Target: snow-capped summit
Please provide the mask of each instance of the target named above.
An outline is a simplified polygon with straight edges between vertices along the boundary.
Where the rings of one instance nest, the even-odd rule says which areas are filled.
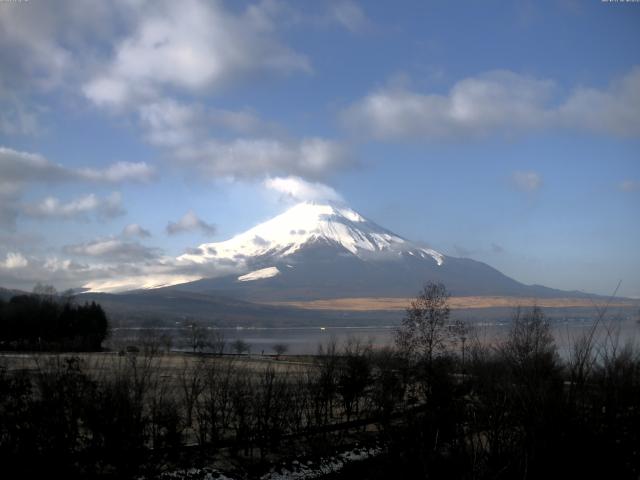
[[[183,254],[178,260],[199,263],[223,259],[238,260],[268,256],[279,259],[292,255],[304,247],[321,243],[342,248],[352,254],[361,258],[374,258],[380,255],[409,255],[433,259],[439,266],[444,262],[444,256],[435,250],[423,248],[377,225],[350,208],[327,203],[305,202],[296,205],[285,212],[226,241],[199,245],[196,253]]]

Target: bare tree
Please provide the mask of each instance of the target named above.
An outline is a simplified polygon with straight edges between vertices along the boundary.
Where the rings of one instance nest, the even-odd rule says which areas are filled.
[[[273,345],[273,347],[272,347],[278,358],[282,355],[286,353],[288,350],[288,345],[283,343],[278,343]]]
[[[601,326],[609,306],[615,297],[622,282],[618,282],[616,287],[606,304],[602,307],[598,306],[594,301],[593,305],[597,313],[595,320],[589,329],[580,337],[573,341],[572,349],[568,363],[568,368],[570,376],[569,401],[571,405],[579,401],[577,397],[582,397],[585,393],[586,386],[595,369],[597,362],[597,355],[595,349],[596,337]]]
[[[193,411],[197,401],[204,388],[204,382],[203,378],[205,371],[205,366],[202,357],[193,363],[191,358],[183,358],[183,367],[179,377],[179,384],[182,394],[182,398],[186,415],[186,427],[192,428]]]
[[[208,362],[204,378],[204,387],[201,397],[201,401],[196,404],[196,409],[198,429],[197,433],[200,443],[204,445],[208,440],[214,444],[224,437],[225,433],[229,430],[233,414],[233,391],[235,379],[237,372],[233,361],[226,360],[219,362]]]
[[[161,340],[160,333],[157,329],[146,329],[141,331],[138,335],[137,342],[141,348],[144,353],[153,356],[155,356],[161,353],[161,348],[162,344]]]
[[[186,334],[188,344],[194,353],[203,351],[210,345],[210,335],[207,328],[199,323],[191,320],[187,325]]]
[[[372,348],[370,344],[365,345],[356,338],[349,338],[345,346],[343,357],[338,373],[337,387],[342,399],[342,404],[347,421],[351,420],[353,414],[358,415],[361,398],[364,396],[366,388],[370,385],[372,369],[371,359],[370,357]]]
[[[409,356],[417,355],[423,358],[430,364],[436,356],[445,350],[449,333],[446,327],[450,314],[450,308],[448,302],[450,295],[442,283],[428,282],[417,297],[411,302],[401,326],[396,332],[396,344],[401,351]]]
[[[239,355],[243,354],[244,352],[248,353],[250,349],[250,345],[242,339],[238,339],[231,343],[231,345],[232,349]]]
[[[449,334],[451,338],[452,344],[460,347],[460,351],[462,368],[464,369],[465,362],[465,358],[467,343],[472,332],[470,326],[465,322],[461,320],[455,320],[449,327]]]
[[[226,347],[226,340],[223,333],[221,331],[215,330],[212,334],[210,340],[210,347],[212,351],[215,355],[223,355],[224,351]]]
[[[165,353],[170,353],[173,345],[173,340],[172,336],[168,333],[163,333],[162,335],[161,333],[159,340],[161,344],[164,349]]]
[[[333,414],[333,408],[337,390],[339,359],[336,340],[333,338],[324,346],[319,344],[318,353],[315,360],[318,367],[316,376],[314,377],[315,383],[313,386],[313,397],[315,404],[316,424],[328,424]]]
[[[503,354],[516,369],[526,369],[537,366],[541,363],[555,362],[556,349],[549,323],[545,318],[541,308],[534,306],[530,311],[524,312],[519,306],[513,314],[512,325],[507,340],[502,349]]]

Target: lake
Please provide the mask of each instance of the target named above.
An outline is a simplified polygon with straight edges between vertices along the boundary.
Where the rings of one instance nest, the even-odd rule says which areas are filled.
[[[272,354],[274,344],[287,344],[289,354],[315,354],[319,345],[326,345],[334,340],[340,346],[350,339],[357,339],[365,343],[369,343],[376,349],[392,344],[397,325],[370,326],[285,327],[279,328],[217,328],[211,330],[222,334],[228,346],[237,339],[247,342],[252,354]],[[636,343],[640,342],[640,323],[630,320],[607,320],[598,326],[595,337],[598,341],[616,341],[621,346],[628,342]],[[564,357],[568,356],[572,343],[590,330],[594,323],[592,319],[551,322],[552,330],[560,355]],[[471,324],[475,336],[484,344],[496,344],[508,334],[511,322],[504,322],[478,323]],[[136,343],[137,339],[147,337],[150,329],[136,328],[115,328],[111,340],[114,344]],[[174,350],[186,350],[183,340],[189,332],[185,328],[165,328],[156,330],[170,335],[174,340]]]

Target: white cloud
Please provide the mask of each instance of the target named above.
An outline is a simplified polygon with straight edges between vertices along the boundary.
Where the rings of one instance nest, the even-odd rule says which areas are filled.
[[[198,279],[204,275],[213,276],[226,273],[234,267],[228,266],[217,267],[207,266],[182,266],[173,259],[164,257],[150,258],[158,252],[141,246],[127,247],[116,241],[111,245],[105,238],[104,245],[97,241],[81,245],[67,247],[67,249],[78,249],[77,255],[91,257],[92,263],[88,264],[57,256],[49,256],[44,258],[34,257],[27,258],[19,253],[10,253],[4,261],[0,259],[0,282],[4,287],[30,290],[37,282],[54,285],[58,290],[83,287],[94,288],[104,291],[118,291],[180,283]]]
[[[63,249],[67,255],[82,256],[90,259],[92,263],[82,263],[75,260],[54,255],[41,258],[34,256],[26,258],[22,253],[11,252],[4,261],[0,259],[0,285],[10,288],[30,289],[38,282],[54,285],[58,290],[82,287],[100,291],[121,291],[142,288],[149,288],[186,282],[204,278],[210,278],[247,270],[241,262],[226,261],[222,262],[208,262],[204,264],[196,264],[161,255],[159,250],[114,237],[109,237],[75,245],[69,245]]]
[[[264,181],[264,185],[267,189],[275,191],[288,198],[298,201],[332,201],[341,202],[342,198],[334,189],[327,185],[315,182],[309,182],[297,177],[290,176],[288,177],[280,177],[270,178]]]
[[[135,262],[156,259],[159,255],[157,249],[144,246],[137,242],[125,241],[120,238],[105,238],[79,244],[65,246],[64,251],[69,254],[96,258],[112,262]]]
[[[212,130],[216,131],[223,130],[233,133],[247,134],[261,132],[277,132],[277,127],[261,120],[253,113],[249,111],[236,111],[210,108],[206,108],[201,105],[187,104],[168,98],[164,98],[157,101],[142,105],[138,108],[138,117],[141,124],[146,133],[147,140],[153,145],[161,147],[174,148],[206,140]]]
[[[347,125],[377,138],[392,139],[407,137],[446,138],[462,135],[482,135],[501,127],[519,128],[540,126],[543,122],[544,112],[543,106],[550,96],[553,83],[547,80],[540,80],[506,71],[495,71],[462,80],[454,85],[447,95],[417,93],[401,88],[386,88],[369,95],[343,112],[343,119]]]
[[[85,168],[78,171],[78,177],[93,181],[119,183],[129,181],[145,182],[151,180],[155,174],[155,169],[144,162],[135,163],[129,162],[118,162],[103,169],[97,169]]]
[[[72,0],[58,0],[54,2],[22,2],[18,5],[3,5],[0,17],[0,62],[2,69],[0,80],[0,132],[11,135],[35,134],[40,130],[38,116],[45,108],[39,95],[51,93],[77,95],[78,86],[100,60],[103,45],[119,35],[121,30],[142,13],[135,2],[125,1],[91,3]]]
[[[151,236],[150,232],[142,227],[138,224],[130,224],[125,226],[122,232],[122,236],[127,238],[136,237],[143,238]]]
[[[249,5],[246,9],[226,8],[222,2],[202,0],[119,0],[95,3],[60,0],[55,2],[26,2],[18,7],[3,8],[0,17],[0,63],[3,67],[0,83],[0,132],[7,134],[33,134],[38,128],[37,118],[42,102],[36,95],[51,93],[73,96],[78,92],[98,105],[120,108],[133,107],[177,93],[210,93],[243,78],[272,73],[310,72],[311,68],[307,58],[286,45],[278,38],[277,29],[291,12],[277,2],[263,1]]]
[[[19,97],[54,91],[74,95],[79,91],[91,102],[112,112],[118,112],[140,127],[149,143],[165,150],[169,159],[215,177],[262,178],[266,175],[299,175],[316,177],[325,175],[327,170],[344,163],[340,148],[328,140],[311,138],[299,140],[285,138],[281,128],[262,120],[251,110],[214,108],[191,99],[216,93],[240,80],[251,77],[263,79],[264,75],[312,71],[308,59],[285,44],[278,36],[278,29],[294,12],[289,7],[267,0],[236,8],[227,7],[221,2],[190,0],[180,1],[121,0],[92,7],[62,0],[54,6],[47,4],[16,9],[0,21],[0,59],[8,72],[0,81],[0,92],[8,92],[17,103],[11,115],[0,115],[0,129],[16,132],[34,130],[36,119]],[[79,179],[104,182],[147,181],[154,175],[153,168],[143,163],[120,163],[102,168],[63,169],[59,173],[66,178],[75,174]],[[354,27],[358,21],[359,7],[345,2],[334,5],[341,19]]]
[[[339,143],[319,138],[308,138],[298,141],[289,141],[270,138],[240,138],[229,141],[212,139],[195,145],[187,145],[175,150],[175,156],[181,163],[193,166],[201,172],[213,178],[224,176],[242,179],[262,178],[265,174],[290,174],[313,178],[320,178],[351,163],[344,148]]]
[[[55,197],[47,197],[35,204],[28,204],[23,206],[23,214],[37,218],[54,218],[87,220],[90,215],[94,214],[102,218],[111,218],[125,214],[122,204],[122,198],[120,192],[114,192],[108,197],[104,198],[100,198],[93,194],[85,195],[74,199],[67,202],[63,202]]]
[[[370,23],[365,14],[358,4],[349,0],[335,2],[331,7],[331,11],[332,15],[336,21],[351,32],[360,32],[367,28]]]
[[[543,182],[540,174],[536,172],[532,171],[518,171],[513,173],[512,177],[511,177],[514,184],[519,190],[526,192],[532,192],[536,191],[541,187]]]
[[[189,211],[176,222],[169,222],[166,228],[167,233],[171,235],[186,232],[195,231],[199,231],[206,235],[213,235],[216,231],[215,225],[207,223],[198,217],[193,211]]]
[[[344,147],[335,142],[320,138],[308,138],[297,140],[285,138],[277,126],[260,119],[251,112],[208,109],[198,105],[181,103],[171,99],[163,99],[140,107],[138,116],[149,143],[168,150],[171,160],[181,166],[191,168],[211,178],[228,177],[239,179],[253,179],[271,175],[286,175],[291,174],[314,178],[322,177],[333,171],[349,164],[351,160],[347,155]],[[220,134],[221,130],[233,134],[251,134],[259,136],[246,136],[230,139],[222,134],[220,139],[212,136],[211,130]]]
[[[8,184],[11,185],[21,185],[27,182],[37,181],[38,182],[51,182],[68,180],[74,176],[73,172],[60,165],[51,162],[42,156],[38,154],[20,151],[5,147],[0,146],[0,185]]]
[[[135,163],[127,162],[119,162],[109,165],[103,169],[87,168],[71,169],[52,162],[40,154],[20,151],[0,146],[0,191],[7,188],[16,189],[28,183],[48,183],[68,181],[90,181],[108,183],[119,183],[129,181],[147,181],[153,177],[155,170],[144,162]]]
[[[548,128],[565,128],[596,131],[600,133],[627,136],[636,136],[640,134],[640,68],[636,67],[621,79],[612,83],[608,89],[602,90],[581,87],[572,89],[563,102],[553,101],[557,89],[553,81],[506,71],[493,71],[459,81],[445,94],[413,92],[405,88],[387,87],[370,94],[344,111],[342,115],[343,122],[351,129],[379,139],[398,139],[407,138],[430,139],[445,139],[465,137],[482,137],[499,131],[512,132]]]
[[[27,267],[29,261],[20,253],[13,252],[9,252],[6,256],[5,262],[0,262],[0,267],[8,269],[15,269]]]
[[[206,133],[207,126],[203,118],[204,114],[201,106],[191,106],[169,99],[164,99],[143,105],[139,108],[138,115],[140,122],[145,130],[147,139],[151,144],[162,147],[175,147],[193,142]]]
[[[54,285],[60,290],[68,288],[75,288],[80,286],[94,278],[102,278],[115,274],[115,269],[111,270],[101,265],[88,266],[68,259],[56,257],[39,258],[35,257],[26,258],[21,254],[15,254],[12,261],[8,262],[9,256],[5,262],[0,261],[0,280],[3,286],[30,290],[37,282]],[[11,263],[14,267],[7,266],[7,263]]]
[[[60,83],[63,76],[71,61],[72,54],[60,44],[54,40],[55,32],[57,26],[51,10],[45,8],[42,12],[30,5],[24,7],[4,9],[0,18],[0,37],[3,45],[2,54],[3,66],[9,67],[5,78],[3,67],[3,81],[6,89],[8,85],[15,86],[24,79],[41,88],[47,88]]]
[[[596,132],[629,137],[636,137],[640,135],[640,67],[636,66],[625,76],[612,82],[607,89],[600,90],[595,88],[581,87],[575,88],[567,100],[557,111],[559,125],[571,128],[578,128]]]
[[[163,89],[177,89],[196,93],[219,88],[236,78],[257,72],[272,71],[277,72],[310,71],[308,59],[280,43],[274,35],[275,26],[271,10],[257,5],[240,14],[234,14],[224,9],[220,3],[187,0],[179,2],[169,1],[149,4],[144,15],[140,15],[132,32],[115,45],[112,60],[105,69],[84,85],[84,94],[98,105],[118,108],[160,97]]]
[[[103,216],[114,216],[122,212],[120,194],[113,194],[110,199],[100,200],[92,194],[80,198],[65,204],[51,196],[36,205],[20,206],[20,197],[27,188],[36,184],[71,183],[115,183],[148,181],[154,177],[156,169],[143,162],[136,163],[122,162],[111,164],[102,169],[90,168],[71,169],[52,162],[40,154],[20,151],[0,146],[0,224],[12,226],[20,212],[41,216],[73,217],[75,212],[80,213],[84,210],[99,210]],[[51,212],[58,212],[57,216]]]

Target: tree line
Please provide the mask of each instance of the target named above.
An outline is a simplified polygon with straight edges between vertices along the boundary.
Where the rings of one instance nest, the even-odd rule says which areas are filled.
[[[95,303],[76,304],[71,294],[59,294],[50,286],[35,286],[33,294],[15,295],[8,301],[0,300],[0,350],[61,351],[98,351],[107,336],[109,328],[107,316],[101,306]]]

